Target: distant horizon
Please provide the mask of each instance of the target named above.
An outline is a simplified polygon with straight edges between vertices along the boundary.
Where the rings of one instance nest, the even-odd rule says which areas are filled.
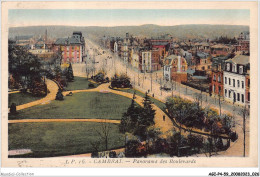
[[[138,26],[148,24],[152,24],[162,26],[191,25],[192,24],[219,25],[239,25],[250,26],[250,10],[246,9],[10,9],[8,12],[8,26],[11,27],[38,26],[94,26],[106,27],[127,26]]]
[[[187,24],[171,25],[165,25],[149,24],[144,24],[140,25],[126,25],[110,26],[84,26],[68,25],[39,25],[23,26],[11,26],[8,28],[15,28],[32,27],[42,27],[55,26],[59,26],[76,27],[101,27],[105,28],[109,27],[107,28],[120,27],[127,27],[142,26],[146,26],[150,25],[166,27],[169,26],[169,27],[176,26],[180,26],[197,25],[204,25],[221,26],[247,26],[249,27],[250,25],[228,24]]]

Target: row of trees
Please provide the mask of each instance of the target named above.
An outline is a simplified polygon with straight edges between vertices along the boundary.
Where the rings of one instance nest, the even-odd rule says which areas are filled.
[[[226,36],[221,36],[217,38],[214,40],[214,42],[226,44],[237,44],[237,41],[235,37],[234,38],[230,38]]]
[[[179,97],[175,97],[171,98],[168,98],[165,105],[166,105],[166,109],[168,113],[171,118],[175,118],[178,122],[186,126],[191,128],[194,127],[199,129],[203,129],[212,133],[213,134],[225,134],[230,135],[231,131],[231,125],[232,117],[229,115],[225,115],[225,114],[220,116],[217,112],[217,111],[207,107],[208,108],[202,108],[199,106],[199,102],[193,102],[186,100],[183,99]]]

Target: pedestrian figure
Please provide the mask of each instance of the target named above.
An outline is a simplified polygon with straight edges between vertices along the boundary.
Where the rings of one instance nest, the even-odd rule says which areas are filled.
[[[163,115],[163,121],[165,121],[165,115]]]

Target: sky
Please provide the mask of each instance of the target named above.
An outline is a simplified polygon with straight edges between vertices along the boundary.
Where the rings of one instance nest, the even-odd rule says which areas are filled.
[[[9,27],[28,26],[60,25],[79,26],[126,26],[150,24],[168,26],[190,24],[213,24],[236,25],[249,25],[250,15],[250,11],[246,9],[10,9],[8,12],[8,19]]]

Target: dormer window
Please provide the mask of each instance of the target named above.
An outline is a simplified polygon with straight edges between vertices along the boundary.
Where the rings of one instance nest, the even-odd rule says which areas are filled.
[[[239,66],[239,74],[243,74],[243,66]]]
[[[230,71],[230,63],[227,63],[227,71]]]

